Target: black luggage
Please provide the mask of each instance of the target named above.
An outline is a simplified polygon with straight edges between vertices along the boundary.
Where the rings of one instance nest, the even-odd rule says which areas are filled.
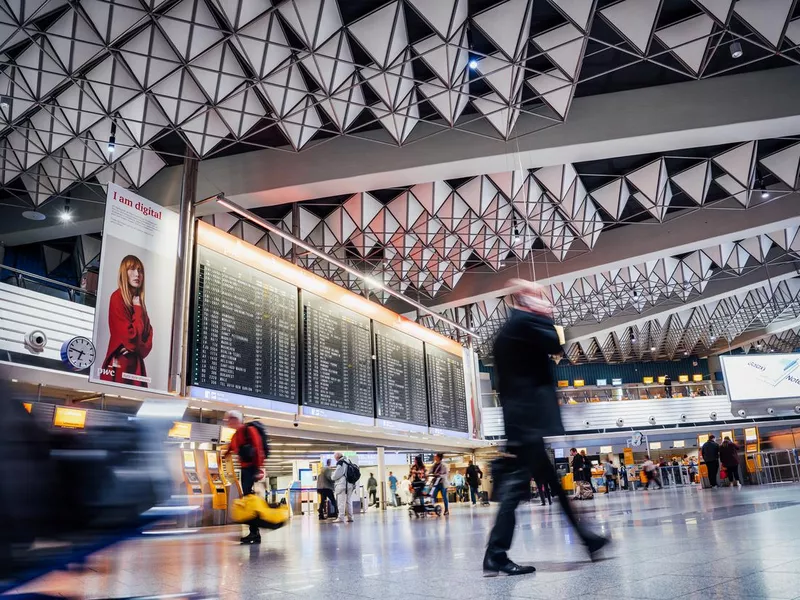
[[[486,491],[481,490],[480,492],[481,506],[489,506],[490,504],[489,497],[489,493]]]

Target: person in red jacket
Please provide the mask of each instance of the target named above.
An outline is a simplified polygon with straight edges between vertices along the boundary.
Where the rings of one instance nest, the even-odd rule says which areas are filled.
[[[145,303],[145,276],[143,262],[135,255],[129,255],[121,260],[118,276],[118,289],[114,291],[110,297],[108,314],[110,336],[108,350],[100,372],[100,380],[143,387],[148,387],[149,380],[144,360],[152,350],[153,334]]]
[[[264,478],[264,472],[260,469],[265,459],[265,451],[261,436],[255,427],[245,424],[241,411],[231,410],[226,413],[224,421],[225,425],[235,430],[229,446],[222,454],[223,459],[227,458],[228,454],[232,452],[237,454],[240,458],[242,491],[244,495],[252,494],[254,483]],[[250,525],[249,535],[240,539],[242,544],[261,544],[261,539],[259,528],[255,525]]]

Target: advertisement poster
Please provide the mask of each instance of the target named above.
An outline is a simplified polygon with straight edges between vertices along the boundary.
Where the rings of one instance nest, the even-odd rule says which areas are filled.
[[[168,387],[172,320],[179,222],[178,215],[117,185],[109,183],[107,196],[93,337],[98,357],[91,370],[90,381],[167,392]]]
[[[800,354],[752,354],[754,355],[721,356],[727,390],[731,401],[736,402],[759,400],[775,400],[800,397]]]

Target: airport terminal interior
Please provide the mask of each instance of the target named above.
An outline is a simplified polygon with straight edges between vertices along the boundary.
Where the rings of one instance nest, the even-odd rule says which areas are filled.
[[[800,599],[800,0],[0,0],[0,470],[0,595],[43,598],[493,598]],[[514,533],[506,558],[500,539]]]

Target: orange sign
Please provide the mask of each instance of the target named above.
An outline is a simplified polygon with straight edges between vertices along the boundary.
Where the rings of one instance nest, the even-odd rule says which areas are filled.
[[[54,425],[58,427],[69,428],[74,428],[81,429],[85,427],[86,415],[86,410],[59,406],[55,408]]]
[[[693,382],[702,382],[703,380],[703,375],[701,374],[693,374],[692,379]]]
[[[23,405],[27,412],[30,413],[32,412],[32,403],[23,403]]]
[[[687,375],[679,375],[679,382],[684,383],[688,382],[689,380],[689,376]]]
[[[576,379],[573,384],[575,388],[580,387],[584,387],[585,383],[585,381],[581,379]]]
[[[633,452],[632,448],[627,447],[623,449],[624,459],[624,465],[633,465],[635,464]]]
[[[658,383],[663,384],[665,383],[666,379],[666,377],[664,376],[659,376],[658,379]]]
[[[191,435],[191,430],[192,424],[187,422],[175,421],[173,426],[168,433],[168,437],[173,438],[190,439]]]
[[[643,383],[646,384],[652,384],[654,383],[654,379],[651,375],[651,377],[644,377],[643,379]]]
[[[709,434],[702,434],[698,436],[698,446],[702,447],[702,445],[706,443],[709,439]]]
[[[567,380],[559,380],[557,383],[557,387],[561,388],[562,387],[569,387],[569,381]]]
[[[220,443],[230,443],[235,432],[235,429],[228,427],[223,426],[221,429],[220,438]]]

